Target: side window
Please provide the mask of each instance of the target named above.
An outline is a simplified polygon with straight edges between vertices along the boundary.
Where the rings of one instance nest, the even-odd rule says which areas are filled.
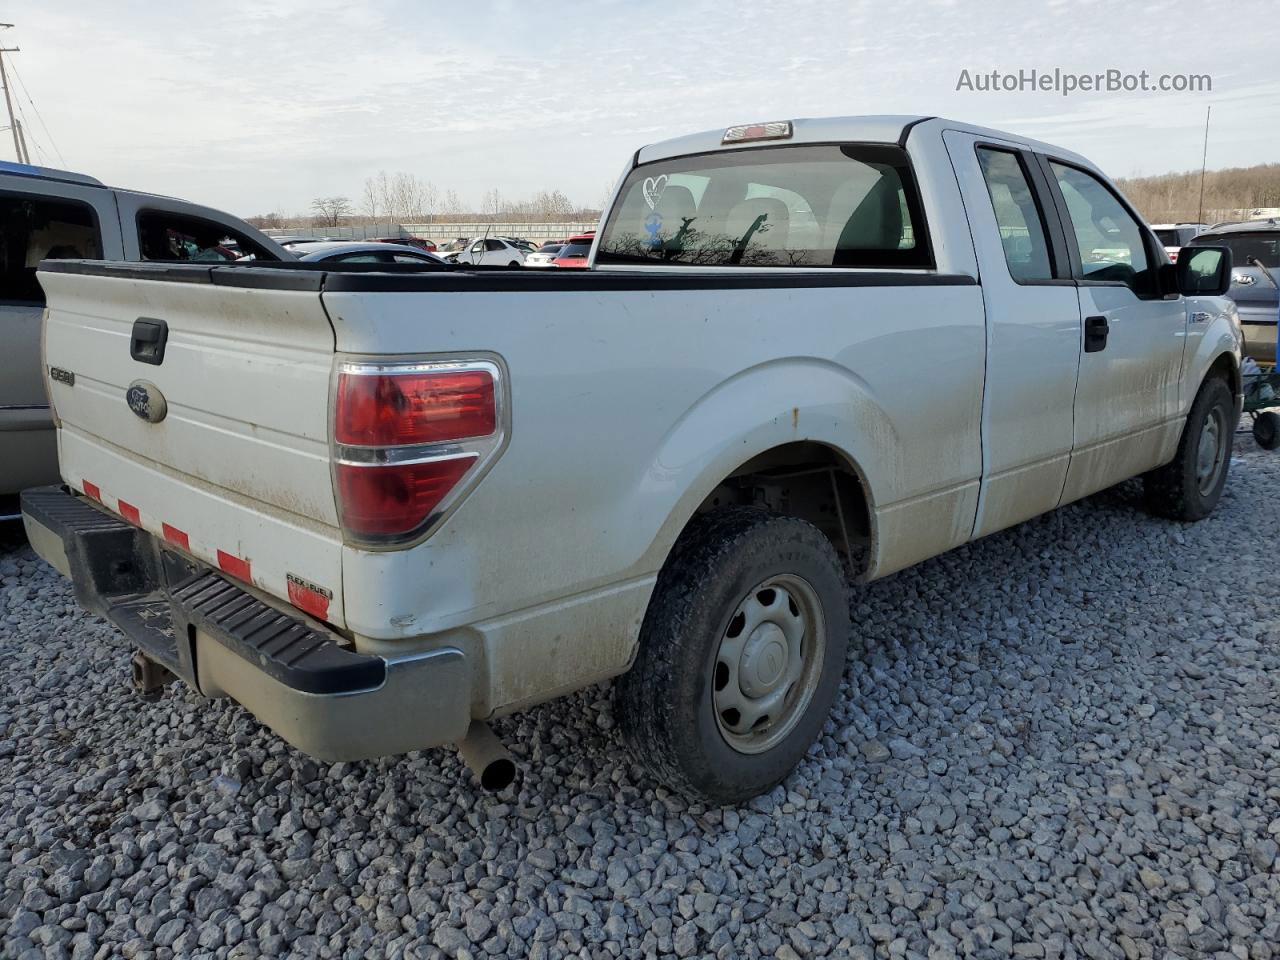
[[[1012,278],[1019,283],[1051,279],[1053,274],[1046,229],[1020,158],[1016,153],[980,146],[977,154],[994,210],[1005,258]]]
[[[489,239],[485,241],[485,249],[489,251],[502,251],[505,249],[504,245],[501,241],[494,239]]]
[[[350,263],[382,263],[387,262],[383,254],[371,252],[369,253],[356,253],[343,255],[339,255],[329,259],[333,262]]]
[[[277,260],[276,256],[249,238],[218,223],[191,216],[154,210],[139,212],[137,219],[139,246],[143,261],[162,261],[226,262],[246,257],[262,260]],[[234,244],[239,250],[231,249],[227,244]]]
[[[1140,295],[1146,295],[1154,290],[1153,272],[1143,240],[1143,229],[1108,188],[1094,176],[1081,170],[1051,161],[1050,165],[1065,200],[1085,280],[1124,282]]]
[[[432,262],[427,259],[406,254],[396,254],[393,258],[393,262],[398,263],[402,263],[419,264]]]
[[[0,300],[43,305],[46,297],[36,278],[36,267],[43,259],[100,259],[102,255],[101,239],[96,217],[91,207],[82,202],[17,194],[0,194]]]

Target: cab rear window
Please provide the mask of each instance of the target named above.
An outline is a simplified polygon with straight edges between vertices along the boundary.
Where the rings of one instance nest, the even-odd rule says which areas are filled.
[[[646,263],[703,267],[864,267],[929,268],[933,261],[914,177],[905,151],[891,144],[855,144],[756,148],[676,158],[637,167],[627,177],[597,250],[596,264]]]

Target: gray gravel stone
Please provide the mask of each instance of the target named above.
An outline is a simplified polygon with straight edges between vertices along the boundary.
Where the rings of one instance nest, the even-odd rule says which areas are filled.
[[[798,771],[776,790],[738,810],[693,805],[646,779],[615,735],[609,688],[600,686],[496,724],[524,769],[516,789],[479,795],[451,750],[363,763],[321,764],[297,754],[230,701],[202,701],[179,683],[151,704],[128,693],[128,645],[109,624],[78,609],[68,584],[35,559],[16,531],[0,544],[0,957],[471,957],[848,957],[857,960],[944,960],[948,958],[1276,960],[1280,932],[1280,575],[1271,559],[1280,518],[1280,456],[1259,453],[1242,433],[1229,487],[1213,519],[1184,527],[1144,514],[1131,483],[850,593],[854,636],[835,713]]]

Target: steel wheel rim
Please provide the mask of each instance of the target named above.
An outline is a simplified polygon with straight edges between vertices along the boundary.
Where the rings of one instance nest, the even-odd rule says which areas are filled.
[[[1206,415],[1202,425],[1197,452],[1196,467],[1196,475],[1198,488],[1201,495],[1207,495],[1216,484],[1226,461],[1226,439],[1225,418],[1220,408],[1214,407]]]
[[[773,748],[791,733],[805,713],[817,688],[825,653],[825,621],[816,591],[805,579],[787,573],[768,578],[746,594],[734,609],[720,635],[712,670],[712,705],[720,735],[733,750],[746,754],[759,754]]]

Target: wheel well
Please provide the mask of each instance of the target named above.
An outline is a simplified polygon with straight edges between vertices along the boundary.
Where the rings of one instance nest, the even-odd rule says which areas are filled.
[[[1205,379],[1216,376],[1226,380],[1234,396],[1240,396],[1242,389],[1240,372],[1231,354],[1223,353],[1216,358],[1206,374]]]
[[[730,505],[750,505],[810,522],[828,537],[838,552],[847,559],[855,576],[866,570],[873,536],[870,502],[864,482],[852,464],[834,448],[811,441],[799,441],[777,447],[751,458],[718,484],[698,508],[699,513]]]

